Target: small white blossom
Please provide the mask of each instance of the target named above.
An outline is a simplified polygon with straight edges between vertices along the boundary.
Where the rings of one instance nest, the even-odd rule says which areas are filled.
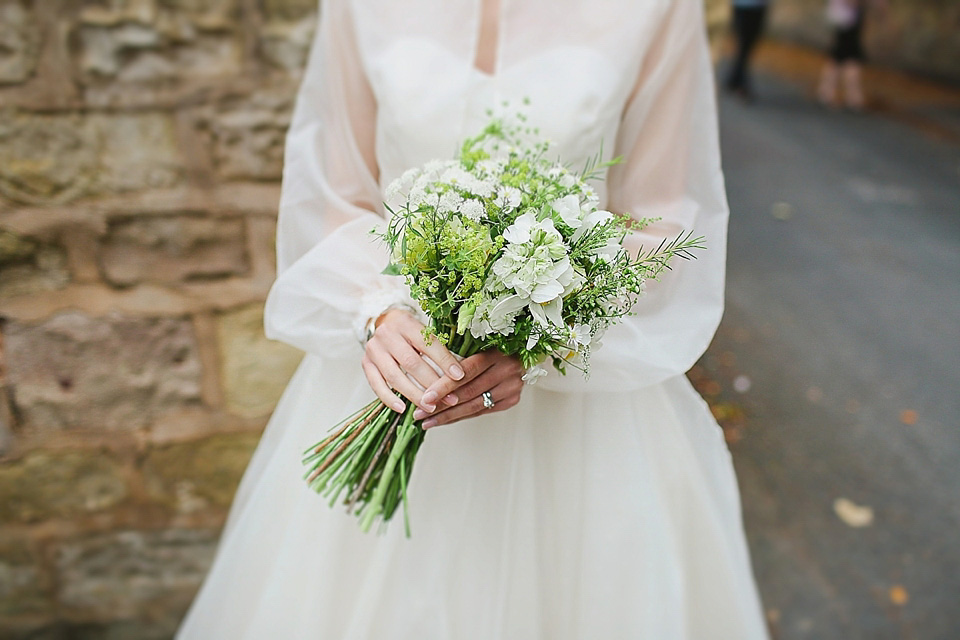
[[[582,347],[590,345],[591,339],[591,330],[590,326],[583,324],[579,324],[570,328],[569,332],[568,345],[571,349],[578,350]]]
[[[461,213],[466,217],[474,221],[480,222],[485,212],[482,203],[474,199],[465,199],[460,209]]]
[[[458,211],[463,203],[463,199],[455,190],[449,190],[442,194],[439,200],[438,210],[443,213],[448,213]]]
[[[525,374],[521,378],[527,385],[535,385],[540,378],[547,375],[548,371],[543,367],[539,365],[534,365],[526,370]]]
[[[522,194],[520,190],[514,187],[506,186],[502,186],[498,188],[495,204],[503,211],[508,212],[514,210],[519,206],[522,200]]]

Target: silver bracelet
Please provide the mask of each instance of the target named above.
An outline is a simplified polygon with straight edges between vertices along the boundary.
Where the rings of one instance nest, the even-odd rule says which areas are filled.
[[[404,303],[395,303],[388,306],[384,309],[376,316],[369,319],[366,324],[363,344],[365,345],[374,335],[376,328],[376,321],[385,314],[391,310],[400,309],[416,314],[416,310],[411,307],[411,305]]]

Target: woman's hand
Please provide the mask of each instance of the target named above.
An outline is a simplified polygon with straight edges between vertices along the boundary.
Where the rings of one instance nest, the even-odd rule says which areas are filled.
[[[428,401],[424,401],[422,390],[436,384],[442,378],[423,357],[428,356],[445,373],[442,379],[456,381],[464,379],[465,373],[453,354],[436,340],[427,346],[422,331],[425,326],[409,312],[401,309],[392,309],[383,314],[375,321],[376,329],[366,346],[362,362],[362,368],[372,389],[384,404],[398,412],[405,411],[405,404],[392,390],[398,391],[421,409],[431,413],[437,410],[438,406],[451,406],[458,400],[447,393],[432,396]]]
[[[458,380],[445,375],[428,387],[423,395],[424,405],[434,405],[438,398],[446,398],[448,407],[435,412],[421,408],[414,413],[414,419],[425,419],[423,425],[424,429],[453,423],[480,414],[506,410],[516,405],[519,401],[524,385],[522,378],[525,370],[519,360],[514,357],[505,355],[495,348],[466,358],[460,363],[465,375]],[[494,407],[484,408],[483,392],[490,392]]]

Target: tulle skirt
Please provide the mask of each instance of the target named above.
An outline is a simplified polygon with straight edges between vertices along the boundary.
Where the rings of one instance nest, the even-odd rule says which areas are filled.
[[[737,483],[727,446],[705,403],[682,376],[632,393],[559,394],[529,386],[515,408],[428,432],[408,490],[412,538],[406,538],[400,512],[382,535],[360,533],[356,520],[309,490],[302,478],[301,453],[335,423],[373,397],[356,362],[306,357],[277,407],[239,487],[213,565],[177,635],[181,640],[254,639],[343,639],[478,640],[636,638],[651,640],[750,640],[767,638],[742,526]]]

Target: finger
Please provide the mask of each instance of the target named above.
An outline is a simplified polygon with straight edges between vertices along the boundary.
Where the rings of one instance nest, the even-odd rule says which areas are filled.
[[[506,383],[489,390],[494,401],[494,407],[488,409],[484,406],[482,397],[475,398],[455,407],[443,410],[431,416],[422,423],[423,429],[429,429],[439,426],[448,425],[472,417],[483,414],[506,410],[516,405],[520,398],[520,392],[513,389],[512,385]]]
[[[376,366],[369,358],[365,357],[362,362],[362,367],[367,378],[368,383],[379,399],[387,406],[399,413],[405,411],[406,407],[405,403],[392,392]]]
[[[487,391],[499,387],[506,382],[510,383],[502,368],[494,366],[475,378],[471,382],[457,390],[456,394],[459,398],[458,406],[477,406],[478,402],[482,407],[482,394]],[[437,413],[420,409],[414,412],[414,419],[426,419],[430,413]],[[523,385],[511,385],[511,390],[518,390]],[[501,398],[508,393],[500,393]]]
[[[454,380],[447,375],[441,376],[438,380],[425,390],[424,401],[433,404],[437,398],[444,397],[451,394],[462,400],[461,394],[457,392],[458,388],[470,382],[490,368],[496,360],[490,353],[485,352],[468,357],[459,364],[464,372],[464,377],[459,380]]]
[[[465,376],[465,372],[456,358],[439,340],[435,338],[427,342],[420,331],[417,331],[415,335],[408,338],[416,349],[427,356],[450,378],[457,381],[462,380]]]
[[[404,372],[408,374],[424,389],[435,383],[440,377],[415,348],[402,336],[393,336],[383,340],[383,345]]]
[[[522,388],[523,384],[522,378],[523,370],[519,363],[513,358],[498,358],[494,364],[481,375],[463,385],[456,390],[456,394],[460,399],[462,403],[478,397],[484,392],[508,381],[518,390]]]
[[[436,404],[422,405],[422,391],[407,377],[391,354],[384,349],[379,343],[367,343],[367,354],[381,375],[389,386],[418,406],[432,412],[436,409]]]

